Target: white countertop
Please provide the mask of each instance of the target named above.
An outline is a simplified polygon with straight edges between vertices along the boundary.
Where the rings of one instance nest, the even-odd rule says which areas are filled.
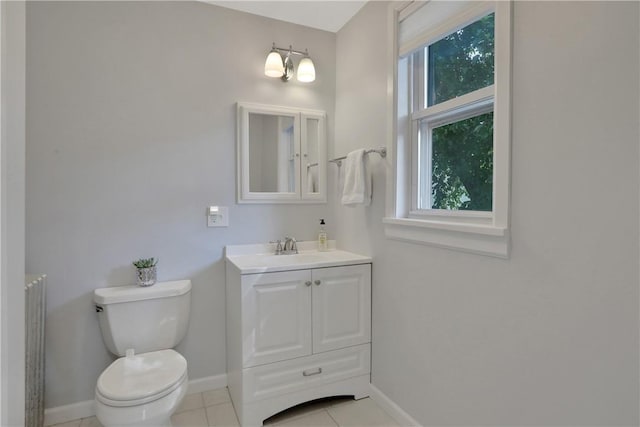
[[[329,241],[329,251],[317,252],[315,241],[297,242],[299,254],[283,255],[275,255],[275,244],[243,245],[232,245],[225,248],[225,260],[235,267],[242,274],[249,274],[293,270],[339,266],[369,263],[373,260],[369,257],[342,250],[335,249],[335,241]]]

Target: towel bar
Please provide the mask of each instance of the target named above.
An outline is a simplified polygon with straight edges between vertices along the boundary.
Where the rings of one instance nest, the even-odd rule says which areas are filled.
[[[386,147],[380,147],[382,148],[375,149],[371,149],[365,150],[364,154],[377,153],[383,158],[385,158],[387,153],[387,151]],[[335,163],[340,167],[342,163],[342,160],[346,159],[346,156],[338,157],[328,161]]]

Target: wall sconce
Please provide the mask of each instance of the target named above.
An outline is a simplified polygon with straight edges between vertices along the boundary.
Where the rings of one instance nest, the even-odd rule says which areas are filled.
[[[276,47],[274,42],[272,48],[268,55],[265,64],[265,75],[271,77],[280,78],[285,82],[289,81],[292,77],[294,72],[294,67],[292,59],[293,54],[303,56],[298,65],[297,76],[297,80],[301,82],[313,82],[315,79],[315,68],[306,48],[304,52],[293,50],[291,46],[288,49]]]

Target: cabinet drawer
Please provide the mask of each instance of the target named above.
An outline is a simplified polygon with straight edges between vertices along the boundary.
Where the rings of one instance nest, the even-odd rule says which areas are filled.
[[[327,352],[285,361],[249,368],[243,370],[245,401],[255,401],[292,392],[307,389],[314,386],[370,373],[370,344],[356,346]]]

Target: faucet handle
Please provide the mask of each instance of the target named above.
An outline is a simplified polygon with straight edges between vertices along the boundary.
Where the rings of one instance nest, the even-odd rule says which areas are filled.
[[[275,255],[281,255],[283,251],[282,243],[280,239],[279,239],[275,241],[271,241],[268,243],[276,244]]]
[[[297,242],[295,238],[291,238],[291,243],[290,250],[295,253],[298,254]]]

